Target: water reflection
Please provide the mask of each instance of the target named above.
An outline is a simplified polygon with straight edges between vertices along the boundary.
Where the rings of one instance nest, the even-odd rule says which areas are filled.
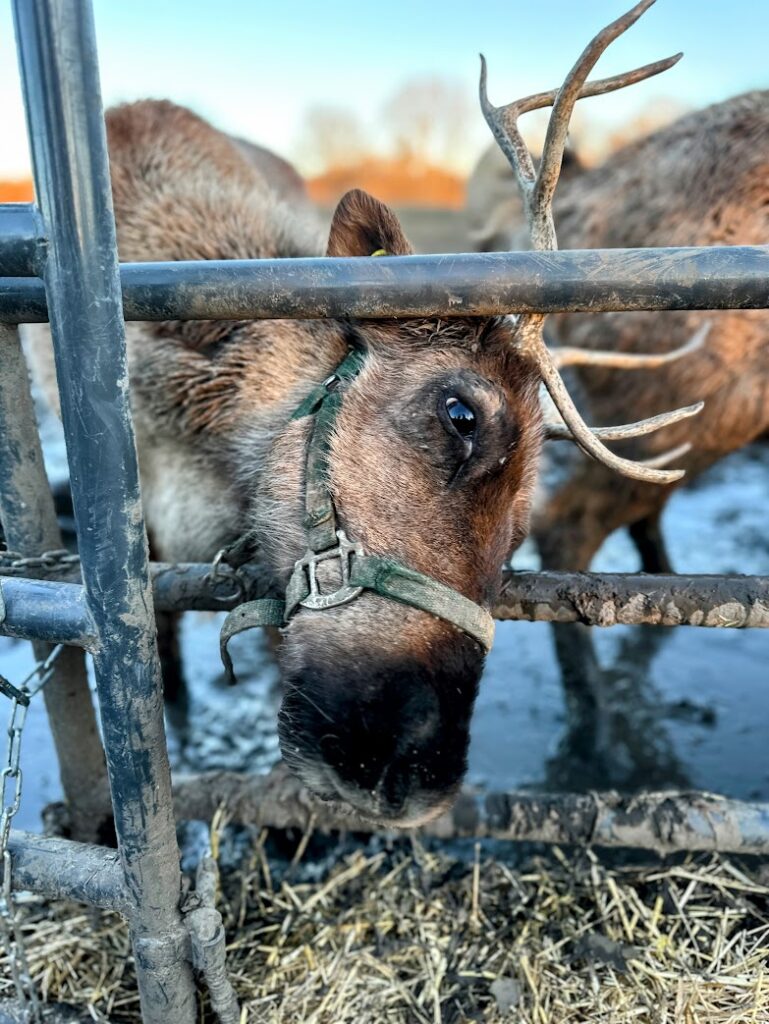
[[[693,785],[689,772],[682,762],[668,728],[671,715],[684,716],[703,724],[716,725],[715,710],[706,706],[670,704],[656,685],[651,669],[655,657],[669,640],[671,631],[662,628],[636,627],[622,638],[617,653],[608,668],[600,665],[592,640],[592,629],[578,625],[555,625],[553,629],[555,646],[561,665],[567,713],[566,727],[555,754],[546,760],[543,788],[553,790],[615,789],[630,792],[646,789],[689,788]]]

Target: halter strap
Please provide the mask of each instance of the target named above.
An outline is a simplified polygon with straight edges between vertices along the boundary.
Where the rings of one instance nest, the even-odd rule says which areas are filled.
[[[486,610],[452,588],[427,575],[407,567],[389,557],[353,554],[349,583],[351,587],[361,590],[368,590],[406,605],[416,607],[449,622],[475,639],[488,651],[492,645],[494,633],[494,620]],[[305,581],[303,586],[287,593],[285,611],[286,620],[311,592],[305,577],[296,577]]]
[[[233,609],[226,617],[220,636],[221,657],[229,679],[235,681],[228,644],[231,637],[248,629],[263,626],[284,626],[299,608],[322,610],[352,601],[365,590],[429,613],[450,623],[474,639],[488,652],[493,644],[495,622],[487,610],[450,587],[389,557],[365,554],[361,545],[349,540],[338,524],[329,482],[329,457],[331,437],[343,399],[344,385],[357,376],[363,366],[364,354],[353,349],[329,378],[313,389],[292,415],[292,421],[314,414],[315,419],[307,450],[304,524],[308,541],[308,551],[296,564],[286,587],[285,600],[264,599],[247,602]],[[332,593],[321,592],[317,577],[317,565],[334,560],[339,562],[340,586]]]
[[[332,431],[342,403],[343,385],[356,377],[362,368],[364,357],[360,350],[351,350],[333,374],[314,390],[296,410],[291,419],[296,420],[315,414],[315,421],[307,452],[306,469],[305,514],[304,524],[307,535],[309,549],[314,552],[321,552],[335,545],[337,529],[336,515],[329,485],[329,470],[328,463]]]

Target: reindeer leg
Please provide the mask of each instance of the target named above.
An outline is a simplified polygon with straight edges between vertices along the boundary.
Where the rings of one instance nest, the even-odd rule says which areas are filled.
[[[156,610],[155,616],[156,622],[158,650],[161,666],[165,702],[179,715],[185,717],[188,701],[188,690],[184,676],[179,639],[181,612],[165,612]],[[148,531],[150,561],[160,561],[152,533]]]
[[[610,766],[607,762],[606,739],[610,722],[610,695],[606,691],[604,673],[598,662],[590,628],[578,623],[566,624],[551,624],[551,634],[561,673],[566,707],[566,723],[556,754],[548,761],[547,774],[548,782],[556,788],[590,787],[595,785],[595,778],[605,778]]]
[[[586,460],[558,489],[549,494],[546,503],[535,513],[532,532],[539,550],[543,570],[582,572],[588,570],[593,558],[609,534],[624,522],[622,518],[631,500],[633,485],[616,477],[603,466]],[[578,623],[552,624],[552,638],[561,676],[567,710],[567,725],[558,760],[584,766],[581,773],[586,778],[600,769],[609,729],[612,697],[608,676],[598,662],[591,628]]]
[[[181,615],[176,612],[166,612],[156,611],[156,618],[159,656],[162,670],[164,696],[167,703],[179,704],[186,702],[187,690],[183,669],[179,640],[179,630]]]
[[[589,627],[578,623],[554,623],[551,628],[554,646],[561,673],[569,716],[584,729],[590,722],[591,732],[595,716],[603,702],[602,683],[602,671],[597,658]]]
[[[554,623],[551,627],[554,647],[561,674],[568,716],[567,733],[564,744],[577,762],[590,763],[599,745],[601,708],[605,705],[603,674],[596,655],[590,627],[577,623],[560,624]],[[535,522],[534,536],[538,546],[543,570],[586,570],[606,535],[602,528],[603,518],[564,514],[560,508],[554,519],[548,517],[549,507],[546,511],[547,521]],[[582,489],[566,484],[567,498],[572,492],[577,499]]]
[[[667,550],[661,527],[662,506],[642,518],[637,520],[629,525],[628,531],[641,559],[642,572],[669,574],[674,572]]]

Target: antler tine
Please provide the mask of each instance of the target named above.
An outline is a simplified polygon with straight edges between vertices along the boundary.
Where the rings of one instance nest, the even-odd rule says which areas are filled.
[[[530,194],[536,179],[536,173],[533,160],[517,125],[517,118],[520,112],[515,102],[502,107],[496,107],[489,101],[487,91],[487,65],[485,57],[480,54],[481,68],[479,83],[479,95],[482,112],[493,135],[514,172],[519,186],[525,197]]]
[[[652,468],[665,466],[671,462],[676,461],[692,449],[692,444],[689,442],[684,442],[676,447],[665,452],[658,456],[643,461],[639,464]]]
[[[518,128],[517,120],[522,114],[554,105],[563,89],[555,89],[537,93],[502,106],[495,106],[489,101],[487,91],[487,65],[484,55],[480,54],[481,68],[479,87],[481,108],[494,137],[515,173],[518,184],[527,201],[525,205],[527,216],[532,223],[535,207],[545,211],[554,193],[559,173],[572,110],[576,100],[607,94],[657,75],[674,66],[684,55],[680,52],[672,56],[611,77],[584,84],[566,112],[565,129],[557,161],[553,157],[554,175],[547,198],[539,199],[539,182],[543,180],[541,167],[546,166],[544,153],[538,177],[532,158]],[[542,247],[556,248],[554,231],[546,238],[553,243]]]
[[[684,474],[684,470],[661,470],[617,456],[605,446],[584,422],[569,394],[555,364],[540,335],[530,339],[533,357],[537,364],[543,381],[555,405],[572,435],[572,439],[587,453],[611,468],[630,478],[661,484],[668,484],[679,480]]]
[[[635,23],[653,4],[656,0],[641,0],[633,8],[599,32],[587,46],[567,76],[553,104],[553,111],[549,122],[534,192],[535,215],[542,216],[549,208],[559,176],[570,120],[574,105],[579,98],[588,75],[609,45]]]
[[[578,100],[607,94],[637,83],[657,75],[673,67],[682,57],[684,53],[680,52],[667,58],[641,66],[633,70],[603,79],[587,82],[579,93]],[[516,108],[518,116],[539,109],[545,108],[553,105],[559,93],[559,88],[534,94],[510,104]]]
[[[496,123],[512,121],[526,113],[553,105],[561,90],[553,89],[531,95],[500,107],[495,106],[488,100],[487,89],[487,65],[484,55],[481,54],[480,96],[482,109],[494,135],[514,169],[517,159],[525,165],[530,157],[528,150],[523,142],[513,155],[509,155],[504,144],[507,140],[499,135],[489,119],[493,118]],[[684,53],[680,52],[667,58],[641,66],[630,71],[606,78],[585,83],[576,99],[581,99],[594,97],[610,93],[653,77],[673,67],[682,57]],[[532,161],[530,178],[527,174],[527,180],[534,181],[536,174]],[[506,123],[502,126],[506,133],[510,133],[510,126]]]
[[[602,441],[611,441],[624,440],[649,434],[687,418],[697,415],[703,407],[703,401],[694,404],[631,423],[607,427],[597,427],[589,428],[594,437]],[[568,426],[564,423],[552,423],[545,426],[545,440],[563,440],[574,441],[574,436]],[[641,464],[652,465],[648,461]]]
[[[707,322],[701,326],[685,344],[668,352],[651,354],[614,352],[601,350],[593,350],[564,346],[560,346],[550,350],[555,365],[560,369],[566,366],[589,365],[620,369],[653,369],[679,360],[693,353],[702,347],[710,331],[711,323]]]

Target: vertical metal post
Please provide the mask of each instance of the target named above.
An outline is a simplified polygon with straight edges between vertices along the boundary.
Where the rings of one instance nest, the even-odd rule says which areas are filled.
[[[62,542],[43,461],[26,368],[17,327],[0,323],[0,515],[8,548],[28,557],[61,548]],[[53,673],[43,692],[57,755],[62,786],[69,813],[72,838],[86,842],[97,842],[110,828],[111,810],[105,764],[87,678],[83,652],[75,647],[63,651],[55,663]],[[36,659],[43,660],[50,652],[49,646],[36,641],[33,645]]]
[[[98,637],[93,654],[100,711],[118,842],[130,899],[129,918],[145,1024],[193,1024],[195,1001],[186,934],[179,909],[181,879],[171,800],[171,783],[163,721],[161,684],[135,446],[129,407],[125,339],[107,154],[92,11],[88,0],[14,0],[14,13],[35,180],[49,246],[44,276],[54,347],[84,585]]]

